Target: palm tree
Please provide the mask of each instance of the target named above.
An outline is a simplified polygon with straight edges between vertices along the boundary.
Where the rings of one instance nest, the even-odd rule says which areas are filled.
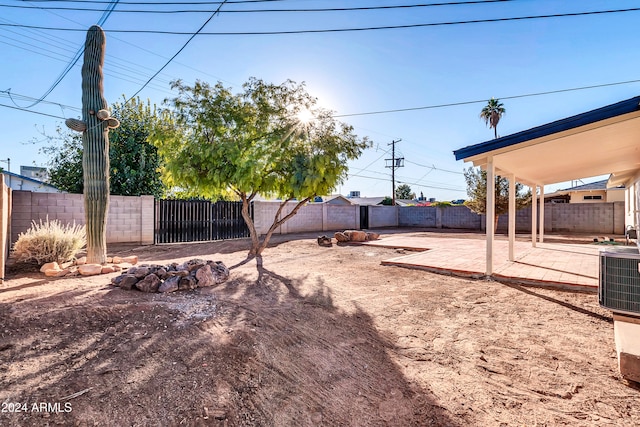
[[[494,133],[496,139],[497,137],[497,125],[501,118],[506,112],[506,111],[502,103],[498,99],[492,98],[488,102],[486,106],[481,110],[480,116],[490,128],[494,128]]]

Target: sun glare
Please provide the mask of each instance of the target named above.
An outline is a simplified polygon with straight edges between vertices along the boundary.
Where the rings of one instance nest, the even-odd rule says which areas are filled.
[[[309,110],[305,108],[302,108],[296,115],[297,119],[300,123],[305,124],[309,123],[313,118],[313,113]]]

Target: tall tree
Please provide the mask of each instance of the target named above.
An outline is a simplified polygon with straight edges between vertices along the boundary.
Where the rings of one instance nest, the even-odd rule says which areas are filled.
[[[148,136],[154,121],[163,120],[162,114],[148,102],[143,104],[138,97],[130,100],[112,104],[113,116],[120,120],[121,126],[109,131],[110,194],[127,196],[150,195],[160,197],[165,193],[165,187],[161,178],[161,162],[156,147],[147,141]],[[51,143],[40,150],[49,157],[48,164],[49,182],[61,190],[73,193],[82,193],[84,189],[82,162],[83,151],[81,135],[58,128],[55,136],[45,135]]]
[[[486,171],[476,168],[471,167],[464,170],[464,174],[467,186],[468,199],[463,203],[471,210],[479,214],[486,214],[486,208],[487,180],[487,175]],[[497,217],[501,214],[507,213],[509,209],[509,183],[508,179],[500,176],[495,176],[495,198],[496,228],[497,226]],[[515,188],[516,192],[516,209],[520,209],[531,204],[531,190],[525,192],[522,184],[516,182]]]
[[[498,99],[492,98],[488,102],[486,106],[481,110],[480,116],[481,120],[482,118],[489,127],[494,129],[494,137],[497,138],[497,126],[500,120],[506,111],[502,103]]]
[[[369,144],[366,138],[360,139],[353,132],[353,128],[334,119],[331,112],[316,107],[316,100],[306,92],[305,87],[288,80],[279,86],[253,78],[244,84],[242,93],[234,94],[220,83],[213,86],[198,81],[192,87],[180,81],[171,82],[180,95],[170,101],[176,120],[159,123],[153,139],[165,161],[165,171],[169,183],[189,192],[194,196],[215,197],[231,193],[243,202],[242,214],[250,231],[251,245],[249,256],[256,256],[261,264],[261,255],[274,231],[315,196],[328,194],[346,177],[348,160],[357,158]],[[263,196],[274,196],[282,200],[272,223],[261,241],[249,211],[250,204],[259,193]],[[293,201],[293,209],[284,209]]]
[[[416,193],[412,192],[411,187],[407,184],[402,184],[397,187],[395,192],[396,194],[396,199],[413,199],[415,198],[415,194]]]

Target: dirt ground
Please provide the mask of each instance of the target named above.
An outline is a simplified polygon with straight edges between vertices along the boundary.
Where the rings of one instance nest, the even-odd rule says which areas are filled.
[[[222,261],[232,270],[230,280],[216,287],[168,294],[147,294],[115,288],[108,283],[115,274],[85,278],[48,279],[39,273],[11,269],[0,292],[0,426],[76,425],[85,426],[496,426],[640,426],[640,388],[622,380],[618,372],[611,313],[599,307],[596,295],[472,280],[382,265],[379,261],[399,255],[403,250],[348,245],[318,246],[312,234],[274,238],[274,244],[264,252],[264,266],[245,261],[248,241],[137,247],[129,246],[109,247],[110,254],[139,255],[141,262],[166,263],[198,257]]]

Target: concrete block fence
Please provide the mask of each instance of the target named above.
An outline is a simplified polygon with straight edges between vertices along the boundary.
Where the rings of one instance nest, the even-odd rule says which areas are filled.
[[[0,185],[0,216],[3,247],[0,243],[0,250],[5,254],[21,232],[26,231],[34,220],[55,219],[68,223],[84,224],[84,207],[82,194],[52,193],[38,193],[26,191],[10,191],[6,186]],[[484,230],[486,217],[474,213],[464,206],[434,207],[367,206],[368,228],[400,227],[448,228],[455,229]],[[604,234],[624,234],[626,213],[624,201],[611,203],[565,204],[545,204],[545,231]],[[153,196],[111,196],[107,227],[107,242],[153,244],[155,227],[154,220],[155,205]],[[283,234],[302,232],[319,232],[361,228],[359,205],[336,205],[317,203],[309,203],[301,208],[296,215],[277,229],[274,233]],[[254,201],[254,219],[258,233],[265,234],[271,224],[279,206],[278,202]],[[525,208],[516,213],[516,231],[521,232],[531,232],[531,208]],[[508,215],[501,215],[498,222],[498,231],[507,231]],[[281,215],[289,213],[296,204],[290,202]]]
[[[15,242],[19,234],[29,229],[33,221],[45,220],[47,217],[51,220],[57,219],[61,222],[68,223],[85,224],[83,194],[55,193],[40,193],[25,191],[12,191],[13,197],[11,220],[11,243]],[[153,196],[111,196],[107,220],[107,243],[125,243],[154,244],[154,214],[155,206]]]

